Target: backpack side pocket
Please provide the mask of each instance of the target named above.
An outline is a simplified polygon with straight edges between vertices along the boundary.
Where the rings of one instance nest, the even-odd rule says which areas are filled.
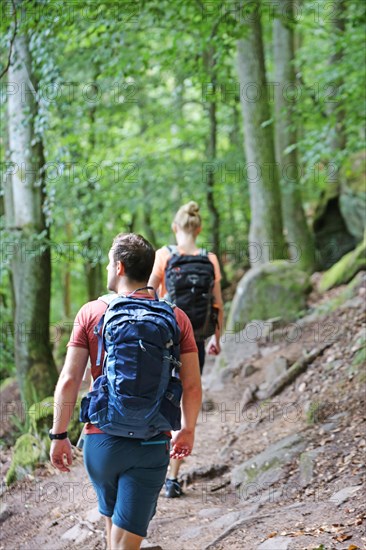
[[[175,431],[181,429],[181,409],[180,404],[182,393],[182,384],[179,378],[172,376],[169,381],[167,389],[163,397],[160,409],[160,412],[169,423],[171,427],[171,429]]]

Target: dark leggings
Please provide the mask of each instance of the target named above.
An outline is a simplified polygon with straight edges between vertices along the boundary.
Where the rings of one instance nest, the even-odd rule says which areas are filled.
[[[202,374],[203,368],[205,360],[205,342],[203,341],[196,341],[196,343],[198,350],[199,364],[200,370],[201,376]]]

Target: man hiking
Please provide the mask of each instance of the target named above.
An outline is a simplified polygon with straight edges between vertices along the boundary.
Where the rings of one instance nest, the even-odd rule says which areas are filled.
[[[170,456],[178,460],[190,454],[193,447],[195,426],[201,403],[201,385],[197,349],[190,321],[182,311],[153,299],[146,288],[156,255],[150,243],[140,236],[131,233],[116,235],[109,253],[108,274],[108,289],[117,293],[109,305],[101,298],[84,305],[77,314],[68,346],[66,359],[57,384],[54,397],[55,405],[53,426],[49,436],[52,440],[50,454],[52,464],[63,472],[68,472],[72,461],[72,452],[67,430],[87,363],[90,356],[92,376],[96,390],[90,393],[95,401],[93,411],[88,413],[94,421],[85,425],[84,463],[97,494],[100,513],[105,517],[108,550],[138,550],[146,534],[148,525],[155,512],[157,500],[165,478]],[[183,391],[181,428],[174,433],[169,454],[170,430],[166,428],[169,424],[161,413],[164,403],[153,411],[152,389],[157,395],[166,389],[167,377],[159,379],[161,368],[165,373],[169,360],[180,367],[180,378]],[[107,333],[107,316],[103,331],[103,344],[108,351],[104,369],[98,358],[98,336],[100,321],[107,309],[111,333]],[[170,338],[162,352],[163,360],[160,367],[160,349],[156,342],[167,330],[179,336],[180,359],[175,359],[174,342]],[[144,414],[132,404],[149,402],[151,420],[144,427]],[[123,329],[128,335],[132,329],[140,331],[140,336],[124,344]],[[117,401],[122,406],[112,414],[104,413]],[[153,430],[150,437],[135,437],[149,429]],[[125,317],[134,314],[137,320],[125,322]],[[123,418],[135,418],[130,427],[127,419],[123,425]],[[95,422],[95,418],[102,419],[104,414],[108,421]],[[151,363],[154,373],[145,367]],[[123,409],[122,404],[131,404]],[[159,383],[156,387],[156,376]]]

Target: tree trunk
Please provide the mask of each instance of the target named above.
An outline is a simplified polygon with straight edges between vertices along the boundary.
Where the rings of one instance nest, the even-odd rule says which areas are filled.
[[[297,137],[295,113],[296,89],[297,91],[294,66],[294,0],[287,2],[286,21],[282,20],[280,16],[274,20],[274,39],[275,89],[275,140],[276,160],[279,165],[283,222],[290,257],[293,262],[297,262],[300,268],[309,271],[313,271],[315,260],[314,242],[308,226],[303,207],[301,193],[299,186],[299,166],[297,152]]]
[[[8,97],[8,128],[10,155],[12,168],[5,185],[5,206],[7,227],[11,235],[12,256],[11,261],[15,307],[14,317],[15,331],[15,361],[22,398],[27,406],[53,393],[57,375],[49,339],[49,321],[51,278],[51,266],[49,240],[49,231],[46,226],[43,208],[45,195],[42,168],[44,164],[42,139],[35,134],[35,118],[37,114],[37,106],[34,96],[34,79],[32,79],[31,62],[28,40],[26,36],[18,33],[14,41],[11,64],[8,73],[8,82],[16,91]]]
[[[224,268],[222,263],[220,247],[220,215],[215,203],[214,191],[215,185],[215,164],[217,160],[217,110],[216,91],[217,85],[214,49],[211,48],[204,53],[204,62],[206,67],[207,75],[209,76],[212,87],[212,96],[209,100],[208,108],[209,130],[206,142],[206,158],[212,168],[206,171],[206,198],[208,209],[210,213],[211,223],[211,234],[212,250],[216,255],[218,259],[222,276],[222,286],[227,287],[227,281]]]
[[[272,260],[287,258],[287,251],[283,235],[280,192],[273,140],[273,129],[268,100],[268,93],[266,80],[261,23],[258,8],[257,13],[252,15],[247,24],[247,33],[245,38],[238,41],[238,70],[240,85],[240,94],[244,123],[244,142],[248,171],[251,213],[251,219],[249,235],[249,258],[252,266],[265,263]]]
[[[88,251],[88,258],[85,262],[84,269],[86,277],[87,287],[87,292],[88,300],[91,301],[96,299],[104,292],[104,288],[102,282],[102,267],[98,257],[96,260],[95,256],[98,252],[97,248],[94,245],[92,237],[89,237],[86,242],[86,246]]]
[[[330,137],[331,148],[333,152],[332,158],[337,158],[340,152],[346,148],[346,112],[343,104],[340,108],[339,101],[339,95],[341,88],[345,84],[341,76],[335,81],[330,83],[333,89],[331,90],[338,100],[329,102],[329,115],[334,121],[334,125]],[[334,42],[333,49],[336,52],[330,57],[329,64],[333,67],[341,62],[344,55],[344,47],[340,44],[340,40],[344,39],[346,14],[346,4],[345,0],[335,0],[335,5],[338,9],[334,12],[338,14],[333,23],[332,33]],[[332,166],[332,180],[330,183],[333,191],[329,194],[337,195],[340,190],[340,163],[336,161],[336,166]]]
[[[103,293],[104,287],[102,277],[102,266],[100,262],[100,258],[95,256],[98,250],[97,249],[96,243],[91,235],[86,240],[85,245],[88,251],[87,257],[84,264],[84,271],[86,276],[87,290],[87,297],[88,301],[94,300]],[[91,157],[96,147],[96,104],[92,104],[89,110],[88,116],[89,120],[89,153]],[[97,193],[95,183],[92,181],[88,183],[87,193],[91,196]],[[97,67],[94,72],[94,81],[91,86],[96,96],[98,92],[96,85],[93,83],[96,81],[99,71]],[[100,203],[96,205],[97,212],[101,212],[104,206]],[[102,232],[100,232],[98,236],[98,242],[102,242]],[[92,215],[91,210],[89,215]]]
[[[70,263],[70,259],[67,259],[64,267],[63,276],[64,283],[63,286],[63,313],[65,318],[68,319],[71,317],[71,284]],[[67,242],[72,242],[72,227],[70,222],[66,222],[66,232]]]

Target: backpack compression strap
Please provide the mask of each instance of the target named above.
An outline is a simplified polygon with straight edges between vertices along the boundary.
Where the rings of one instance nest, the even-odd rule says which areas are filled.
[[[94,333],[98,338],[98,351],[97,355],[96,366],[100,366],[101,362],[101,359],[103,344],[102,330],[104,322],[105,313],[104,313],[98,323],[94,328]],[[107,304],[108,308],[113,301],[120,296],[116,294],[107,294],[97,298]],[[143,290],[153,290],[155,295],[155,300],[159,300],[157,293],[152,286],[145,286],[147,287],[142,287],[135,290],[124,297],[132,297],[137,292]]]

